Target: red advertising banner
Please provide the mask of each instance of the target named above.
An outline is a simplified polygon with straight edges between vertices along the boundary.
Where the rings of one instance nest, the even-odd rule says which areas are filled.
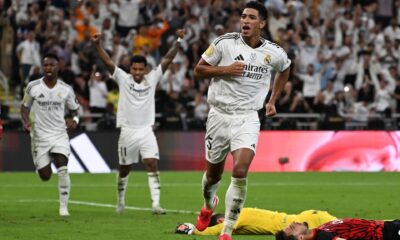
[[[265,131],[260,134],[256,155],[251,166],[250,171],[256,172],[275,171],[400,171],[400,131],[394,131],[390,132],[384,131],[269,131]],[[232,160],[230,156],[226,166],[228,169],[232,169]]]
[[[400,171],[400,131],[262,131],[259,138],[256,155],[250,168],[251,172],[309,171]],[[204,171],[206,166],[204,138],[205,132],[156,132],[157,138],[160,150],[160,159],[159,164],[160,170],[179,171],[195,170]],[[71,151],[69,167],[72,173],[75,167],[79,167],[79,172],[87,171],[92,172],[98,172],[101,165],[105,167],[101,169],[116,169],[118,165],[117,145],[119,134],[117,131],[99,132],[77,133],[71,136]],[[18,132],[5,132],[0,142],[0,171],[34,171],[30,149],[29,137],[26,133]],[[232,158],[229,153],[226,163],[226,170],[232,169]],[[134,170],[144,170],[143,164],[134,165]],[[81,135],[87,135],[84,139]]]

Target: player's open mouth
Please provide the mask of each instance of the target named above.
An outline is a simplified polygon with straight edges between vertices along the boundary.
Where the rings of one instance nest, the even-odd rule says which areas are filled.
[[[248,32],[250,29],[250,27],[246,25],[244,26],[242,26],[242,31],[244,32]]]

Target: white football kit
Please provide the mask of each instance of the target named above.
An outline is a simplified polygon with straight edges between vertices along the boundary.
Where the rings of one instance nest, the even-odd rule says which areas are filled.
[[[159,159],[159,152],[157,142],[152,127],[155,121],[155,92],[158,81],[162,78],[162,73],[161,64],[156,68],[145,75],[143,81],[140,83],[135,82],[131,74],[126,73],[121,69],[116,67],[112,76],[119,86],[119,98],[117,116],[117,127],[121,128],[121,132],[118,144],[119,165],[128,165],[139,162],[139,158],[145,159],[150,158]]]
[[[51,162],[50,153],[57,153],[65,155],[68,159],[70,152],[69,138],[66,129],[65,114],[66,108],[73,111],[78,110],[79,106],[72,88],[61,80],[57,80],[56,85],[52,88],[49,89],[42,78],[29,83],[26,89],[22,104],[30,110],[29,116],[32,126],[30,134],[31,138],[31,148],[34,164],[38,170],[46,166]]]
[[[286,53],[279,45],[261,38],[262,45],[254,49],[246,44],[239,33],[229,33],[215,39],[208,49],[203,53],[202,58],[209,64],[215,66],[228,66],[237,61],[241,61],[245,64],[244,71],[242,76],[222,76],[214,77],[209,87],[208,96],[208,102],[211,106],[206,128],[207,130],[205,139],[206,151],[206,159],[212,163],[218,163],[224,160],[228,152],[241,148],[250,148],[255,152],[258,139],[260,124],[258,117],[257,110],[262,108],[266,97],[270,87],[271,71],[282,72],[290,66],[291,62]]]

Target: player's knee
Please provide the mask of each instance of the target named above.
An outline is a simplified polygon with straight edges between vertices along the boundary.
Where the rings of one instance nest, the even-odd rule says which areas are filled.
[[[51,174],[39,174],[40,177],[42,181],[46,181],[45,182],[50,180],[51,176]]]
[[[239,167],[234,167],[232,174],[233,177],[238,178],[246,178],[247,176],[248,169],[246,167],[242,166],[237,166]]]
[[[130,169],[129,167],[125,166],[120,166],[119,171],[119,175],[122,179],[123,178],[129,175]]]
[[[221,175],[207,175],[207,182],[212,185],[218,183],[221,179]]]
[[[158,170],[157,167],[157,160],[148,160],[146,161],[145,162],[145,166],[147,171],[150,172],[156,172]]]

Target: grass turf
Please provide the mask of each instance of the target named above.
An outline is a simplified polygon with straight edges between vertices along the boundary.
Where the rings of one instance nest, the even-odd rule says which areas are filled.
[[[162,206],[169,210],[185,210],[189,212],[170,212],[162,216],[155,216],[148,210],[151,206],[146,172],[131,172],[126,198],[127,206],[140,208],[139,210],[127,209],[124,215],[117,215],[113,206],[116,200],[115,174],[71,174],[72,185],[69,209],[72,216],[64,218],[58,216],[57,175],[53,176],[49,182],[41,182],[35,173],[0,173],[0,239],[56,239],[61,240],[72,239],[99,240],[122,239],[144,239],[148,240],[159,239],[171,240],[180,239],[218,239],[214,236],[189,236],[173,234],[177,223],[196,221],[196,213],[202,205],[201,190],[201,172],[161,172],[162,189],[161,198]],[[308,209],[326,210],[338,217],[358,217],[370,219],[389,219],[400,218],[400,173],[250,173],[249,178],[248,194],[245,206],[295,213]],[[227,172],[219,189],[221,202],[217,209],[218,213],[224,211],[224,196],[230,177]],[[234,240],[257,239],[273,239],[273,236],[235,236]]]

